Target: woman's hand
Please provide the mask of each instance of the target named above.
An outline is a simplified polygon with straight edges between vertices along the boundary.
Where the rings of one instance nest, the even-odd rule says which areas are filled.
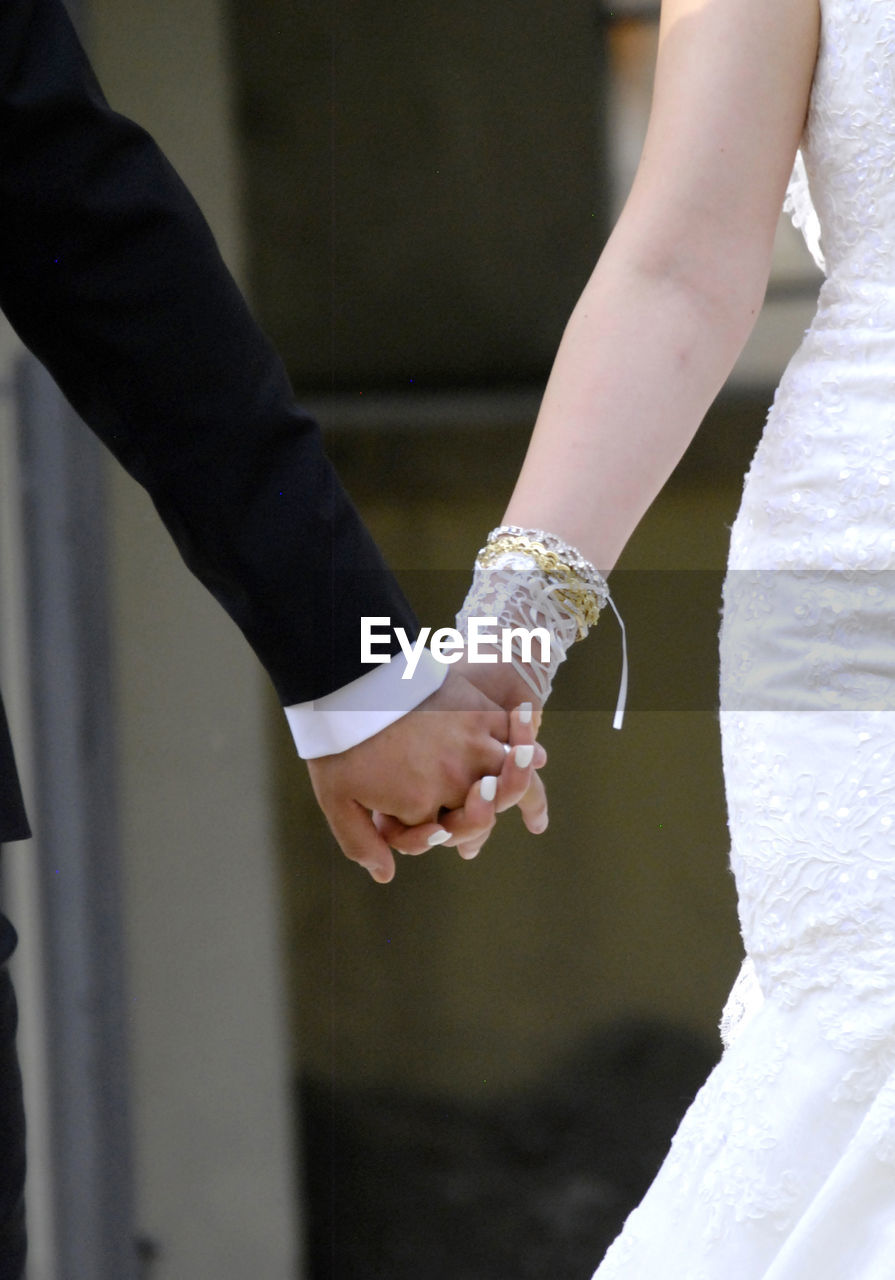
[[[528,704],[532,709],[532,723],[535,740],[539,731],[543,713],[543,708],[530,687],[512,663],[501,661],[494,664],[470,662],[465,656],[454,667],[466,680],[488,696],[491,700],[506,708],[519,708]]]

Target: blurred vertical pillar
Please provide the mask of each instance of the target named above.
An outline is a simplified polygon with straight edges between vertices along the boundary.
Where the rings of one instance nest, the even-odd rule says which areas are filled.
[[[110,696],[102,471],[98,449],[36,359],[21,355],[16,379],[17,485],[20,489],[26,631],[30,658],[30,704],[35,842],[21,853],[35,882],[35,919],[17,915],[18,924],[41,949],[42,998],[28,1017],[40,1017],[42,1098],[28,1079],[29,1121],[39,1123],[35,1110],[44,1110],[49,1132],[49,1167],[35,1170],[48,1187],[44,1204],[33,1203],[35,1180],[28,1180],[29,1226],[34,1242],[30,1277],[90,1275],[98,1280],[131,1280],[136,1277],[128,1100],[126,1007],[113,735]],[[36,1064],[22,1048],[25,1072]]]
[[[121,819],[132,1060],[136,1213],[152,1280],[242,1280],[251,1275],[283,1280],[297,1275],[296,1207],[290,1087],[276,896],[267,723],[271,706],[265,678],[234,628],[181,565],[143,492],[112,466],[108,475],[115,692],[120,728]],[[230,89],[225,17],[221,0],[90,0],[86,31],[97,73],[112,104],[150,129],[199,201],[236,276],[241,274],[238,169],[230,121]]]
[[[4,856],[4,902],[23,934],[13,968],[22,1012],[19,1041],[28,1119],[28,1277],[32,1280],[87,1274],[102,1280],[129,1280],[136,1275],[133,1222],[121,908],[106,598],[104,502],[100,450],[37,362],[5,327],[2,336],[2,519],[0,572],[3,600],[0,657],[19,754],[19,764],[35,830],[35,841],[13,846]],[[75,19],[80,6],[67,0]]]

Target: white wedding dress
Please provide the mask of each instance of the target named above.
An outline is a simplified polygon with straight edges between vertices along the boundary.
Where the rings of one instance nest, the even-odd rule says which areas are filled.
[[[595,1274],[606,1280],[895,1280],[895,0],[823,0],[821,45],[802,150],[827,272],[814,322],[784,375],[748,477],[732,537],[721,640],[722,731],[732,848],[747,961],[725,1014],[726,1046],[722,1059],[684,1118],[662,1170]],[[804,190],[794,200],[803,223],[812,221]]]

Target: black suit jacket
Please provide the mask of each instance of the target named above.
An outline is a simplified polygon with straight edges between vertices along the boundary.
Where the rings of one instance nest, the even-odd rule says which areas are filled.
[[[0,4],[0,305],[25,343],[44,363],[76,410],[150,494],[186,562],[236,622],[268,671],[284,705],[321,696],[361,675],[359,621],[363,614],[390,615],[397,626],[415,627],[414,617],[323,453],[318,425],[297,407],[281,363],[252,318],[193,199],[146,132],[109,109],[60,0],[3,0]],[[0,726],[0,839],[23,831],[4,722]]]

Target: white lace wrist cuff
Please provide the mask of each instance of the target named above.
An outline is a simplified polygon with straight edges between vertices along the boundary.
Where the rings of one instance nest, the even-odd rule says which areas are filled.
[[[613,725],[621,728],[627,694],[628,668],[625,627],[609,592],[606,580],[579,552],[555,536],[541,530],[528,530],[515,526],[503,526],[493,531],[477,557],[473,582],[457,618],[457,628],[468,637],[471,618],[495,618],[499,633],[511,635],[511,664],[543,705],[552,689],[552,681],[571,644],[586,635],[607,602],[617,617],[622,633],[622,670],[619,694]],[[542,636],[549,637],[546,652],[540,641]]]

